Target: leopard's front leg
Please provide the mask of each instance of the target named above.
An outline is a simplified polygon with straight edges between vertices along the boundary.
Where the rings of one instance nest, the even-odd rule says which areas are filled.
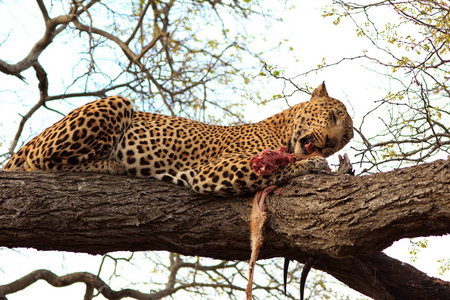
[[[258,176],[251,166],[250,161],[254,154],[230,154],[214,161],[202,167],[194,178],[192,188],[199,193],[214,193],[226,195],[231,195],[255,192],[271,185],[280,185],[295,177],[312,173],[316,173],[320,171],[329,169],[327,161],[324,158],[316,156],[302,160],[298,160],[278,168],[269,174]]]

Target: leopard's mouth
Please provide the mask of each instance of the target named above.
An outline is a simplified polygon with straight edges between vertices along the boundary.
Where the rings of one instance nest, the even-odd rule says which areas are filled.
[[[321,154],[321,149],[315,146],[314,142],[314,138],[310,135],[308,135],[300,139],[300,144],[301,148],[305,155],[307,155],[311,154],[315,152],[320,152]]]

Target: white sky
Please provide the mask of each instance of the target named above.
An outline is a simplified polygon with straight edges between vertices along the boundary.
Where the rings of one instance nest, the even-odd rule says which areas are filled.
[[[298,74],[308,70],[320,63],[323,57],[330,63],[345,57],[362,54],[363,49],[367,49],[369,45],[364,39],[356,37],[356,31],[352,24],[345,20],[337,27],[332,24],[332,19],[322,19],[322,7],[332,1],[299,1],[295,10],[283,12],[284,23],[270,28],[267,34],[268,41],[276,42],[283,38],[288,38],[289,42],[295,49],[294,53],[285,52],[273,53],[267,56],[268,63],[279,67],[292,74]],[[359,124],[362,115],[373,107],[374,101],[384,96],[386,83],[379,75],[367,69],[375,66],[362,65],[360,61],[347,63],[308,76],[308,81],[318,86],[324,79],[330,96],[341,100],[347,105],[356,125]],[[0,285],[16,279],[35,269],[44,268],[49,269],[60,275],[70,272],[81,271],[97,272],[101,257],[81,254],[36,251],[20,249],[20,253],[9,250],[0,250]],[[27,54],[36,36],[41,36],[43,28],[41,17],[34,1],[28,0],[21,2],[29,13],[26,17],[26,22],[18,15],[3,8],[9,5],[2,4],[0,11],[0,43],[14,27],[13,39],[17,46],[0,47],[0,58],[15,62]],[[37,98],[33,71],[27,71],[22,74],[27,77],[28,87],[15,78],[0,73],[0,144],[2,135],[6,141],[11,141],[21,117],[17,115],[18,100],[26,105],[32,105]],[[449,259],[450,236],[443,237],[430,238],[427,249],[422,250],[415,262],[411,264],[408,248],[409,240],[402,240],[385,251],[388,255],[408,263],[433,276],[450,281],[450,271],[442,276],[438,274],[438,259]],[[45,289],[46,299],[81,299],[85,289],[79,285],[63,288],[53,288],[42,282],[32,286],[21,292],[9,295],[8,299],[13,300],[34,298]],[[60,62],[52,65],[52,59],[60,54],[61,50],[56,47],[49,47],[40,60],[53,76],[60,76],[60,78],[48,78],[61,83],[62,78],[70,78],[71,73],[59,73],[50,71],[65,67]],[[286,107],[284,100],[279,100],[263,110],[252,105],[246,110],[251,121],[258,121],[275,113]],[[42,110],[34,120],[33,128],[38,131],[48,126],[60,117],[54,115],[46,121],[39,121],[49,114]],[[281,92],[281,85],[273,84],[267,89],[268,97]],[[64,52],[65,59],[70,60],[71,53],[77,54],[80,49],[65,47]],[[298,102],[308,100],[306,96],[298,95]],[[16,96],[13,91],[26,88],[24,92]],[[0,153],[4,153],[6,149],[5,144],[0,149]],[[330,158],[330,163],[336,163],[336,158]],[[75,107],[66,107],[66,113]],[[297,56],[298,62],[293,59],[293,55]],[[372,129],[377,131],[377,125]]]

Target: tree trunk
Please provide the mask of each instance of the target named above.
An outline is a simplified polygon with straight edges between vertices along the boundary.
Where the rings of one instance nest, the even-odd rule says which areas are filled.
[[[433,162],[390,172],[357,177],[325,174],[301,176],[277,191],[267,200],[268,220],[265,226],[264,243],[259,258],[266,258],[283,256],[302,263],[312,256],[316,261],[315,268],[325,271],[359,292],[376,299],[450,299],[450,283],[430,277],[408,265],[384,255],[381,251],[399,238],[450,234],[450,160]],[[228,198],[196,194],[189,189],[154,180],[97,174],[49,173],[18,173],[0,172],[0,245],[10,247],[30,247],[43,250],[60,250],[100,254],[112,251],[165,250],[184,254],[231,260],[248,260],[250,254],[248,225],[252,196]]]

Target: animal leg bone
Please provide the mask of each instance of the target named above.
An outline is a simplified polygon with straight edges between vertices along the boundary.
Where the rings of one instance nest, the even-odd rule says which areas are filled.
[[[278,188],[275,184],[271,186],[267,187],[263,190],[256,193],[253,203],[252,208],[252,212],[250,218],[251,245],[251,257],[249,263],[249,273],[248,282],[246,290],[246,300],[252,300],[252,293],[253,277],[255,265],[261,247],[263,242],[262,230],[267,217],[265,210],[265,200],[266,196],[272,193]]]

